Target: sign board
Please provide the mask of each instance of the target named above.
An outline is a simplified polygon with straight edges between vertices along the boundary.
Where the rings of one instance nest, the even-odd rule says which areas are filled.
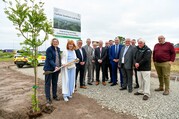
[[[81,15],[79,14],[64,10],[56,8],[54,8],[53,25],[54,29],[54,33],[55,37],[65,38],[70,39],[80,39],[81,37]]]

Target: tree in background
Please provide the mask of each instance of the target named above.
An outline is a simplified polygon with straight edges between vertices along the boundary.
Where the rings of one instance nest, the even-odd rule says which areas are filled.
[[[125,38],[121,36],[117,36],[120,40],[120,44],[124,44]]]
[[[32,61],[32,65],[34,68],[34,74],[35,78],[34,82],[32,100],[32,108],[33,112],[37,112],[40,111],[38,98],[37,93],[38,95],[37,87],[38,89],[37,67],[38,61],[37,59],[38,55],[38,47],[42,45],[48,38],[49,34],[53,34],[53,32],[52,23],[48,21],[43,9],[44,3],[40,1],[38,2],[35,0],[14,0],[13,2],[10,0],[2,0],[5,2],[6,6],[4,10],[5,14],[6,14],[8,19],[12,22],[15,27],[15,29],[19,31],[18,36],[21,36],[25,39],[24,40],[21,44],[25,46],[23,48],[28,52],[28,56],[30,56]]]

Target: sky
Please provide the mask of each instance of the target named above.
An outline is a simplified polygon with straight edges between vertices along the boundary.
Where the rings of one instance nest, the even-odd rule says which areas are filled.
[[[107,41],[108,40],[113,39],[117,36],[122,36],[126,38],[136,39],[141,38],[145,39],[147,45],[153,50],[154,45],[158,42],[157,37],[160,35],[164,35],[167,41],[174,43],[174,44],[179,43],[179,10],[178,6],[179,4],[179,0],[40,0],[45,3],[45,12],[49,20],[53,18],[53,7],[54,7],[81,14],[81,37],[85,44],[86,39],[89,38],[96,41],[101,40]],[[8,48],[15,49],[20,49],[21,46],[19,45],[23,38],[16,37],[17,32],[10,21],[7,19],[3,9],[6,5],[0,0],[0,49],[4,49]],[[45,50],[50,44],[50,40],[47,40],[40,48],[40,50]],[[65,39],[58,39],[62,42]],[[58,46],[62,48],[62,43]]]

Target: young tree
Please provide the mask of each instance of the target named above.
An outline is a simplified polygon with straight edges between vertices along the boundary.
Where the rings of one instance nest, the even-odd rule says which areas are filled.
[[[7,16],[8,19],[12,22],[15,27],[15,28],[20,32],[16,35],[21,36],[25,39],[24,40],[21,44],[25,45],[26,50],[29,51],[29,54],[32,58],[32,65],[34,68],[35,83],[33,87],[34,94],[33,94],[32,98],[32,102],[33,112],[36,112],[40,110],[38,106],[38,101],[37,90],[38,86],[37,69],[38,59],[37,61],[38,53],[38,47],[42,45],[48,38],[49,33],[50,34],[53,34],[53,30],[51,22],[48,21],[43,9],[44,3],[40,1],[30,0],[16,0],[13,2],[10,1],[12,0],[3,0],[6,4],[4,11]],[[30,49],[32,49],[32,52],[30,52]],[[42,37],[43,34],[43,39]]]

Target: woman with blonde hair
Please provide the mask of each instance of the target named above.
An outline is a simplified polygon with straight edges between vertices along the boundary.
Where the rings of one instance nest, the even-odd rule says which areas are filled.
[[[61,59],[60,52],[60,48],[58,47],[59,43],[58,39],[54,38],[53,38],[51,42],[51,46],[47,48],[46,53],[46,59],[45,64],[43,69],[45,70],[43,71],[53,71],[58,69],[61,65]],[[57,71],[57,72],[46,75],[45,76],[45,88],[46,102],[48,103],[52,103],[50,91],[50,90],[52,86],[52,95],[54,100],[59,101],[60,99],[57,95],[57,89],[58,85],[57,87],[58,78],[60,71]]]
[[[74,63],[70,65],[65,65],[68,63],[73,61],[77,58],[76,55],[75,51],[76,47],[73,40],[68,40],[66,47],[66,51],[63,51],[62,56],[62,66],[65,66],[61,69],[62,79],[62,91],[63,97],[65,102],[69,101],[69,98],[72,98],[72,94],[74,93],[75,86],[75,82],[76,68],[75,63]]]

